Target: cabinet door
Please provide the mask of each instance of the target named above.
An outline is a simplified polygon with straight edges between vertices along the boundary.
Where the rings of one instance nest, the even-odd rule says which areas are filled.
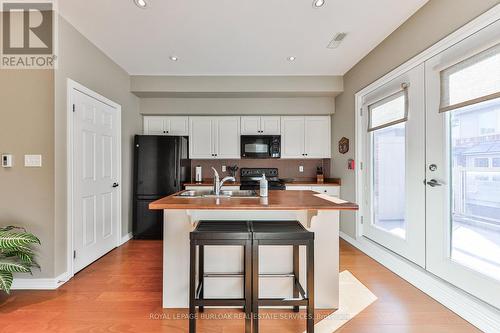
[[[286,116],[281,118],[281,125],[282,141],[281,146],[282,150],[281,155],[282,158],[304,158],[305,151],[304,146],[304,117],[298,116]]]
[[[189,124],[188,117],[177,116],[175,117],[166,117],[166,130],[168,135],[177,136],[185,136],[189,135]]]
[[[241,117],[241,134],[244,135],[259,135],[261,130],[261,117],[257,116],[243,116],[245,117]]]
[[[306,158],[331,158],[331,118],[328,116],[310,116],[312,117],[305,116],[305,150]]]
[[[217,122],[216,131],[216,143],[215,158],[222,159],[240,159],[241,157],[240,153],[241,149],[240,142],[240,117],[217,117],[213,120]]]
[[[311,188],[312,190],[313,191],[319,193],[326,194],[333,197],[339,197],[340,195],[340,187],[338,186],[315,186]]]
[[[189,143],[190,159],[209,159],[214,158],[214,140],[213,121],[210,119],[214,117],[189,117]]]
[[[144,134],[147,135],[164,135],[166,130],[165,129],[165,121],[164,117],[154,116],[152,117],[144,117]]]
[[[281,133],[281,117],[277,116],[264,116],[262,117],[261,118],[261,128],[262,134],[267,135],[280,135]]]

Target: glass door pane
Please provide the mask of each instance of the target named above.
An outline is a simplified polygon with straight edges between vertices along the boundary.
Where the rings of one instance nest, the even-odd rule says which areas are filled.
[[[402,238],[406,238],[406,221],[405,216],[406,196],[405,192],[406,186],[406,123],[401,123],[396,125],[373,131],[373,223],[374,225],[392,234]]]
[[[451,259],[457,262],[496,279],[500,279],[500,108],[500,99],[491,101],[452,111],[449,117],[450,134],[451,188]]]

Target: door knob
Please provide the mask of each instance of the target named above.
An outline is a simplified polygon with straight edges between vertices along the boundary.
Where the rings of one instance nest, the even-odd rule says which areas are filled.
[[[432,187],[436,187],[444,185],[443,184],[439,182],[435,179],[431,179],[431,180],[427,182],[427,186],[428,185]]]
[[[114,188],[119,187],[119,184],[117,183],[113,183],[112,187]]]

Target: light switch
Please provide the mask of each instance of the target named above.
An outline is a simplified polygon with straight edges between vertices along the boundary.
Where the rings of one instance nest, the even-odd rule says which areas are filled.
[[[2,167],[7,168],[11,168],[12,166],[12,155],[10,154],[2,154]]]
[[[303,166],[299,166],[299,172],[303,173],[304,171],[304,167]]]
[[[227,170],[226,166],[222,166],[222,172],[226,172]]]
[[[25,167],[42,167],[42,155],[25,155]]]

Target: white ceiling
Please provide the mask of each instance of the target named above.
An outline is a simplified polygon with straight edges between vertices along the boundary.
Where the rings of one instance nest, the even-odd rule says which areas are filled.
[[[58,3],[61,15],[131,75],[343,75],[423,5],[428,0],[327,0],[325,7],[314,9],[311,0],[148,0],[148,9],[141,9],[135,6],[133,0],[63,0]],[[327,45],[336,32],[348,32],[347,37],[338,49],[326,49]],[[176,63],[168,59],[172,54],[180,58]],[[287,62],[287,56],[296,56],[295,62]]]

